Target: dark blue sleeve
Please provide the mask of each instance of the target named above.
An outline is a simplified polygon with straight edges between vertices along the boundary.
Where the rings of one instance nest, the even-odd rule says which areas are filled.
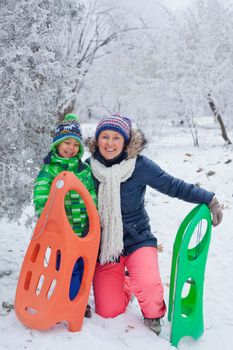
[[[164,194],[165,194],[171,197],[175,197],[188,202],[197,204],[202,203],[208,204],[214,196],[214,192],[210,192],[204,189],[174,177],[167,173],[151,160],[144,156],[139,156],[138,164],[141,169],[141,173],[143,174],[143,179],[144,183]]]

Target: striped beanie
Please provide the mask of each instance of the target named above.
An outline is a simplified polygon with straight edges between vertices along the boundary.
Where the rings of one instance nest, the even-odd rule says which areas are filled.
[[[129,118],[121,116],[122,115],[117,114],[113,114],[101,120],[97,126],[95,136],[96,140],[97,140],[100,133],[105,130],[112,130],[117,132],[121,134],[123,137],[126,143],[129,141],[131,134],[130,136],[131,128],[131,122]]]
[[[82,139],[82,135],[80,126],[79,119],[75,114],[67,114],[65,117],[63,122],[56,127],[55,134],[52,142],[51,149],[52,150],[56,149],[56,145],[57,146],[65,140],[65,139],[72,138],[78,141],[79,143],[79,148],[78,157],[80,158],[83,156],[84,152],[84,145]]]

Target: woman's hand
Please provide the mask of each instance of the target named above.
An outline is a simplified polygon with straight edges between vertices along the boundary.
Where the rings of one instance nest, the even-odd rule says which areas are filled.
[[[216,226],[222,222],[223,214],[222,209],[216,197],[213,197],[208,206],[212,214],[212,222],[213,226]]]

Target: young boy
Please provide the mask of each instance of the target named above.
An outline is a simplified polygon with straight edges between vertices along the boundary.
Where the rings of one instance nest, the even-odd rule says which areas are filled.
[[[90,166],[81,160],[84,153],[84,148],[79,121],[77,116],[73,114],[67,114],[65,117],[63,122],[57,126],[50,150],[50,151],[44,160],[44,164],[39,173],[35,183],[33,199],[37,215],[40,216],[43,209],[49,196],[51,186],[54,178],[61,172],[65,170],[73,172],[86,187],[90,193],[95,203],[97,202]],[[82,237],[86,235],[88,231],[88,218],[85,205],[79,194],[75,191],[70,190],[65,197],[65,208],[68,220],[75,233],[79,236]],[[73,300],[76,296],[79,290],[82,278],[84,268],[82,259],[78,259],[74,267],[71,281],[69,294],[70,300]],[[90,308],[88,304],[85,317],[91,317]]]

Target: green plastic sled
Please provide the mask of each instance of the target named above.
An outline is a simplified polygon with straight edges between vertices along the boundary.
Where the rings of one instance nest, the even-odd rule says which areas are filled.
[[[185,336],[190,336],[197,340],[204,332],[203,311],[203,295],[204,275],[211,235],[211,229],[212,227],[210,211],[207,205],[202,204],[195,207],[185,218],[179,228],[173,247],[173,253],[171,269],[170,282],[169,307],[168,312],[168,320],[171,321],[171,334],[170,341],[172,345],[177,346],[181,338]],[[203,222],[206,219],[206,231],[202,239],[196,246],[189,249],[190,242],[193,234],[200,226]],[[188,294],[183,296],[185,287],[189,287]]]

